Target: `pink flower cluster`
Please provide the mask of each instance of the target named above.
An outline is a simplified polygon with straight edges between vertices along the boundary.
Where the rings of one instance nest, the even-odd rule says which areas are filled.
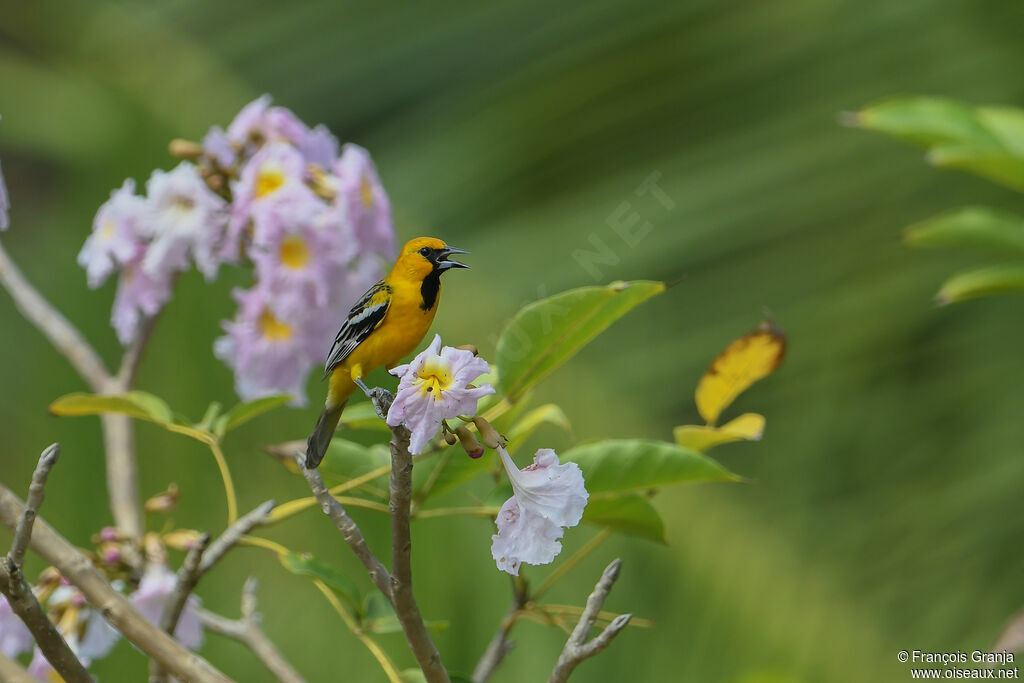
[[[147,183],[145,196],[138,196],[130,179],[100,208],[79,258],[91,287],[98,287],[114,272],[121,273],[111,321],[123,345],[136,339],[142,319],[155,314],[169,301],[174,277],[192,264],[210,281],[223,263],[251,263],[256,277],[253,287],[233,292],[239,308],[233,319],[224,323],[225,335],[214,342],[214,353],[234,371],[236,391],[244,401],[275,394],[292,394],[297,405],[305,403],[305,382],[310,370],[325,359],[335,327],[361,293],[382,275],[384,261],[393,257],[395,241],[390,204],[367,150],[352,144],[341,145],[323,125],[309,128],[288,109],[272,105],[268,95],[247,104],[225,130],[215,126],[207,133],[195,162],[185,161],[171,172],[155,171]]]
[[[70,648],[85,666],[108,655],[120,639],[120,634],[108,624],[100,612],[88,604],[81,592],[62,580],[57,587],[40,586],[34,589]],[[34,642],[30,632],[13,612],[5,597],[0,596],[0,653],[9,658],[14,658],[33,650],[33,655],[27,671],[40,682],[57,680],[55,671]],[[148,567],[136,591],[129,596],[131,603],[151,622],[157,625],[176,585],[176,576],[166,565],[158,564]],[[190,595],[175,631],[175,637],[187,648],[197,650],[203,643],[203,631],[198,617],[199,599]]]

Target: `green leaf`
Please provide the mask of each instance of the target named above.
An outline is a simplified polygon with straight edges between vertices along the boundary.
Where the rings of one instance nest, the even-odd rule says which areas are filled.
[[[420,669],[414,668],[406,669],[400,672],[402,677],[403,683],[427,683],[426,677]]]
[[[496,354],[500,388],[509,401],[516,401],[531,387],[549,374],[615,321],[640,303],[665,290],[665,283],[649,281],[617,282],[604,286],[584,287],[567,291],[535,302],[522,308],[503,331],[498,341]]]
[[[479,475],[490,471],[494,463],[494,452],[488,449],[484,455],[477,459],[470,458],[461,446],[457,445],[445,448],[436,457],[415,465],[413,473],[413,494],[415,499],[422,502],[447,491]],[[432,479],[429,490],[424,493],[426,485]]]
[[[508,451],[513,454],[542,424],[550,424],[561,428],[566,432],[571,432],[571,425],[564,411],[557,404],[546,404],[533,409],[516,422],[514,426],[509,430],[507,436],[509,444]]]
[[[346,481],[386,465],[390,464],[390,454],[387,446],[379,444],[369,447],[350,441],[336,437],[330,443],[324,459],[320,466],[320,471],[324,478],[333,483]]]
[[[995,148],[1000,146],[999,140],[984,124],[973,107],[956,101],[930,97],[895,97],[869,106],[852,115],[846,122],[861,128],[881,132],[902,140],[928,147],[951,144]]]
[[[559,455],[562,462],[575,461],[582,470],[587,490],[592,494],[611,492],[615,493],[636,490],[647,490],[678,483],[701,481],[738,481],[738,477],[727,470],[710,457],[677,445],[665,442],[641,440],[609,440],[575,447]]]
[[[937,301],[943,305],[989,295],[1024,291],[1024,263],[998,265],[962,272],[954,276],[945,282],[936,296]]]
[[[321,580],[335,592],[341,599],[345,601],[354,614],[359,614],[362,606],[359,590],[351,580],[339,571],[327,564],[306,553],[301,554],[291,552],[278,555],[282,566],[291,573]]]
[[[1005,211],[984,207],[965,207],[932,218],[910,226],[904,231],[904,240],[908,245],[924,247],[961,247],[988,250],[1003,254],[1009,251],[1024,255],[1024,217]]]
[[[276,395],[238,404],[234,406],[216,421],[215,434],[222,435],[258,416],[292,400],[291,395]]]
[[[1016,156],[1024,157],[1024,110],[1012,107],[981,107],[976,110],[978,118],[986,128],[992,132],[1000,141],[1003,147]]]
[[[361,625],[364,630],[378,634],[396,633],[402,631],[402,627],[392,607],[380,593],[373,593],[365,596],[361,610],[362,618]],[[428,621],[424,622],[428,629],[437,632],[447,629],[449,625],[447,621]]]
[[[168,404],[155,395],[140,391],[133,391],[116,395],[100,395],[77,392],[60,397],[49,406],[49,410],[52,414],[60,416],[83,416],[116,413],[161,424],[172,424],[174,419],[173,413]]]
[[[649,539],[666,544],[664,523],[657,511],[646,496],[634,493],[622,495],[602,496],[592,496],[588,501],[582,521],[589,524],[606,527],[619,532]]]
[[[387,424],[376,413],[372,403],[366,401],[346,405],[340,420],[342,426],[352,429],[367,429],[381,431],[389,431]]]
[[[195,425],[197,429],[213,432],[214,428],[214,424],[218,419],[222,407],[220,403],[216,402],[212,402],[208,407],[200,421]],[[183,424],[188,424],[187,422]]]
[[[970,172],[1018,191],[1024,191],[1024,158],[1016,156],[1005,150],[978,148],[965,145],[939,146],[931,150],[927,157],[930,163],[940,168],[953,168]]]

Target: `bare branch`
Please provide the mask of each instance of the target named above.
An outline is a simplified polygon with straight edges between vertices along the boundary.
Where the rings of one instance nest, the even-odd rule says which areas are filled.
[[[10,562],[19,569],[23,566],[25,552],[29,544],[34,522],[45,495],[45,485],[49,472],[58,460],[60,452],[59,444],[55,443],[45,449],[41,455],[34,471],[26,500],[25,508],[17,526],[12,545],[8,555]]]
[[[126,348],[117,372],[116,381],[126,389],[131,387],[151,334],[163,309],[155,314],[144,319],[140,324],[134,341]]]
[[[18,515],[16,524],[8,525],[16,528],[11,550],[0,562],[0,590],[7,598],[12,611],[24,622],[45,657],[61,677],[70,683],[91,683],[93,679],[49,618],[22,574],[22,568],[25,552],[30,542],[39,507],[43,501],[45,483],[50,470],[57,461],[59,454],[59,445],[53,444],[42,453],[32,478],[27,501]]]
[[[474,683],[486,683],[514,645],[509,639],[510,633],[515,624],[519,612],[527,602],[529,598],[525,581],[518,577],[512,577],[514,599],[503,617],[495,634],[481,658],[474,669],[472,679]]]
[[[586,606],[576,626],[568,639],[549,679],[549,683],[564,683],[580,662],[601,652],[628,623],[633,615],[629,614],[619,615],[597,636],[587,643],[586,639],[611,589],[618,577],[621,565],[621,559],[616,559],[606,568],[587,601]]]
[[[166,633],[173,637],[189,596],[195,588],[200,576],[200,562],[206,549],[210,542],[210,537],[209,533],[203,533],[189,550],[182,565],[177,572],[175,586],[167,602],[161,617],[159,626]],[[163,668],[156,660],[150,660],[150,683],[161,683],[167,679],[166,673]]]
[[[56,568],[68,581],[82,592],[88,600],[112,626],[149,656],[179,678],[197,683],[224,682],[230,680],[196,653],[190,652],[139,613],[124,596],[115,591],[89,560],[41,518],[36,519],[31,540],[30,547]],[[19,498],[4,486],[0,484],[0,522],[12,530],[16,527],[25,506]]]
[[[241,604],[241,620],[231,620],[206,610],[199,610],[199,618],[206,629],[238,641],[247,646],[265,667],[282,683],[305,683],[304,679],[284,658],[280,652],[261,629],[259,615],[257,611],[256,591],[257,583],[255,577],[250,577],[244,585]]]
[[[300,470],[304,475],[323,511],[334,523],[345,541],[349,545],[366,568],[372,581],[391,603],[393,602],[392,593],[391,576],[386,567],[376,558],[355,522],[348,514],[342,504],[332,496],[318,471],[305,468],[305,453],[296,452],[296,461]]]
[[[246,535],[255,528],[267,523],[269,519],[269,514],[276,504],[275,500],[268,500],[239,519],[221,534],[209,547],[203,554],[201,563],[198,572],[199,576],[203,575],[213,567],[239,540],[242,536]]]
[[[32,676],[16,662],[8,658],[0,652],[0,680],[10,683],[37,683],[35,678]]]
[[[414,595],[411,568],[411,550],[410,513],[413,460],[409,451],[410,433],[404,426],[392,427],[390,446],[392,462],[389,505],[391,518],[392,550],[392,572],[391,582],[394,608],[410,646],[428,683],[448,683],[450,679],[443,665],[438,651],[431,638],[422,618]]]
[[[70,363],[95,392],[103,391],[110,377],[109,372],[98,354],[85,339],[82,334],[31,285],[11,259],[0,242],[0,284],[7,289],[19,311],[37,328]]]

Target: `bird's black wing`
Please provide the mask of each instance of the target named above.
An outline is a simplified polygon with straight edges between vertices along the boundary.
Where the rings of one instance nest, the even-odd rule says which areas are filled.
[[[392,289],[383,279],[370,288],[352,308],[337,335],[326,362],[324,375],[324,379],[352,353],[354,349],[372,333],[382,322],[389,308],[392,298]]]

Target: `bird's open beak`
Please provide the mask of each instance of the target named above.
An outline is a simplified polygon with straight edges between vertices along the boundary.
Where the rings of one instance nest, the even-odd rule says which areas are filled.
[[[451,254],[467,254],[471,253],[466,250],[448,246],[442,251],[441,258],[438,263],[438,267],[441,271],[453,268],[471,268],[468,265],[448,258]]]

